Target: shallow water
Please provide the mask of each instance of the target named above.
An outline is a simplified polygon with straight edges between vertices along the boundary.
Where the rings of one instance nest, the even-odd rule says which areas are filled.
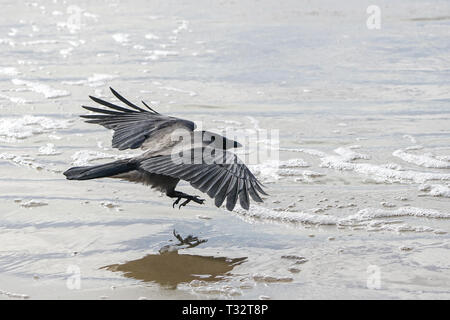
[[[191,298],[276,299],[333,298],[450,298],[450,240],[450,116],[449,55],[450,6],[447,1],[377,1],[381,11],[381,30],[369,30],[366,25],[368,2],[296,1],[205,2],[145,1],[100,1],[92,2],[32,1],[20,4],[1,0],[0,45],[2,59],[0,65],[0,244],[0,298],[180,299]],[[263,205],[253,205],[248,213],[237,207],[233,213],[215,207],[209,198],[204,206],[193,204],[178,210],[171,207],[172,201],[146,187],[107,179],[96,181],[66,181],[61,173],[72,165],[99,163],[137,153],[110,149],[111,132],[80,121],[81,105],[91,105],[88,94],[112,100],[109,85],[136,102],[144,100],[153,104],[159,112],[194,120],[213,131],[227,128],[279,130],[279,161],[249,165],[270,193]],[[179,243],[172,230],[184,237],[192,235],[206,241],[192,247]],[[183,183],[183,191],[200,194]],[[188,270],[178,268],[188,262]]]

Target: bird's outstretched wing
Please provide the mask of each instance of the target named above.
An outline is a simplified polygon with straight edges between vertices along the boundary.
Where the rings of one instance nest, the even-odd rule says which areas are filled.
[[[92,96],[89,97],[97,103],[110,109],[103,109],[86,106],[82,107],[97,114],[81,115],[81,117],[87,119],[86,123],[96,123],[114,131],[112,146],[120,150],[129,149],[135,149],[140,147],[157,132],[162,129],[166,129],[170,127],[174,130],[182,128],[192,131],[195,129],[196,125],[191,121],[159,114],[142,101],[142,102],[148,110],[141,108],[127,100],[113,89],[110,88],[115,97],[131,108],[125,108]]]
[[[207,194],[211,197],[215,199],[215,206],[220,207],[226,198],[226,208],[231,211],[236,205],[238,198],[242,208],[249,210],[249,195],[255,202],[263,202],[259,194],[267,195],[262,188],[261,184],[242,161],[234,154],[225,150],[214,149],[206,148],[194,148],[178,154],[157,156],[141,161],[139,168],[150,173],[160,174],[176,178],[187,181],[195,188]]]

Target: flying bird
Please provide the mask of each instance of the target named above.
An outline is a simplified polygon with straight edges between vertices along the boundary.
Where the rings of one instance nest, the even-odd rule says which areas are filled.
[[[87,180],[101,178],[113,178],[145,184],[164,193],[169,197],[177,199],[173,202],[173,207],[179,204],[179,209],[192,201],[201,205],[206,201],[198,196],[186,194],[175,189],[180,180],[188,181],[191,186],[213,198],[216,206],[220,208],[226,199],[226,209],[233,211],[238,199],[241,207],[248,210],[250,205],[250,197],[257,202],[263,202],[260,194],[266,195],[262,185],[243,162],[233,153],[228,150],[242,146],[241,144],[218,134],[203,130],[197,130],[194,122],[187,120],[165,115],[159,113],[142,101],[146,109],[140,107],[127,100],[116,91],[110,87],[112,94],[127,107],[117,105],[92,96],[91,100],[107,108],[99,108],[87,106],[81,106],[94,113],[80,116],[88,123],[98,124],[113,130],[112,147],[122,150],[140,148],[144,151],[141,155],[100,165],[73,167],[62,173],[70,180]]]

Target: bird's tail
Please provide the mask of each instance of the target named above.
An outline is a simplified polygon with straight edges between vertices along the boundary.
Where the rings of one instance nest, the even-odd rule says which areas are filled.
[[[128,159],[120,160],[100,165],[92,166],[73,167],[69,169],[63,173],[68,180],[86,180],[98,178],[109,177],[119,174],[128,172],[136,169],[137,166],[136,163],[132,162]]]

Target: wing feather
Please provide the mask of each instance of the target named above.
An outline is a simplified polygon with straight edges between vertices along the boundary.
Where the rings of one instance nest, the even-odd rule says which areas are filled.
[[[132,109],[125,108],[92,96],[89,97],[95,102],[110,109],[104,109],[86,106],[82,107],[97,114],[82,115],[81,117],[89,120],[85,122],[99,124],[108,129],[114,130],[112,146],[120,150],[133,149],[144,147],[144,142],[153,137],[159,130],[169,128],[168,134],[181,127],[193,132],[197,126],[191,121],[159,114],[145,104],[144,105],[150,110],[146,110],[137,106],[126,99],[115,90],[110,88],[115,97]]]
[[[145,159],[140,162],[139,168],[150,173],[160,174],[187,181],[195,188],[207,193],[210,197],[215,199],[215,205],[220,208],[226,199],[226,207],[229,211],[233,210],[238,200],[242,208],[248,210],[250,205],[250,197],[257,202],[263,202],[259,194],[262,189],[258,181],[245,165],[235,154],[226,151],[226,162],[220,161],[219,157],[214,158],[217,162],[207,161],[203,158],[201,163],[186,163],[182,159],[178,160],[170,155],[166,155]],[[200,150],[196,148],[184,151],[193,154],[211,155],[213,153],[205,153],[203,148]]]
[[[211,187],[212,182],[216,177],[221,175],[222,171],[219,168],[215,167],[209,174],[209,175],[204,177],[201,181],[197,182],[196,181],[195,187],[199,189],[200,191],[205,192]]]
[[[248,186],[248,190],[249,194],[254,201],[259,202],[263,202],[263,201],[256,191],[254,187],[252,182],[250,180],[246,180],[249,181]]]
[[[239,183],[238,183],[240,179],[234,176],[233,177],[232,183],[231,181],[228,188],[227,197],[226,208],[231,211],[232,211],[234,207],[236,204],[238,197],[238,189]]]
[[[242,179],[239,181],[242,181],[242,186],[240,190],[239,191],[239,199],[241,207],[247,210],[249,209],[249,192],[247,188],[247,180]]]
[[[110,87],[111,92],[121,101],[131,107],[141,112],[145,112],[145,110],[135,105],[126,99],[122,96],[116,91],[112,88]]]
[[[208,188],[207,193],[209,197],[214,198],[218,192],[219,189],[218,189],[225,177],[227,176],[228,172],[225,170],[221,170],[221,173],[211,182],[211,186]]]
[[[215,196],[215,205],[218,207],[220,207],[223,203],[227,194],[228,187],[233,176],[228,173],[222,181],[218,188],[217,194]]]

